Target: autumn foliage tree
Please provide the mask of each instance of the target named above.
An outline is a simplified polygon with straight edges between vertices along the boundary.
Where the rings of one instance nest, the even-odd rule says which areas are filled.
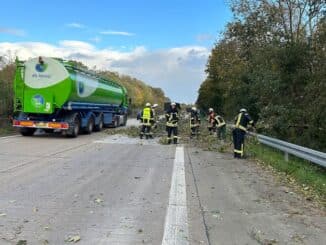
[[[246,107],[258,122],[257,126],[261,132],[289,141],[326,151],[326,109],[326,75],[326,20],[325,16],[326,4],[325,0],[235,0],[230,3],[234,16],[233,22],[228,23],[222,37],[213,48],[207,64],[207,77],[200,87],[197,102],[201,108],[214,107],[228,118],[233,118],[240,108]]]
[[[166,99],[164,92],[161,88],[154,88],[135,78],[125,75],[120,75],[115,72],[104,71],[104,72],[99,73],[104,77],[111,79],[118,82],[127,88],[128,94],[131,99],[132,104],[131,105],[132,108],[142,108],[148,102],[153,103],[151,104],[158,103],[162,108]]]

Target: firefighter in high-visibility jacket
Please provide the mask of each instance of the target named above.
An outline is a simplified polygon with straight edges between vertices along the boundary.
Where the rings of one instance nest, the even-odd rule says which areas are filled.
[[[247,131],[247,126],[249,125],[254,126],[254,122],[248,114],[246,109],[241,109],[238,115],[236,116],[235,121],[235,126],[233,130],[233,134],[234,152],[234,157],[237,158],[242,158],[244,155],[244,145],[245,135]]]
[[[176,107],[176,103],[172,102],[171,105],[170,109],[166,112],[166,128],[168,135],[168,144],[170,144],[172,140],[172,133],[173,135],[173,143],[176,144],[178,143],[178,122],[179,120],[178,111]]]
[[[198,111],[196,107],[192,107],[190,113],[190,126],[191,132],[190,136],[192,139],[192,137],[197,135],[197,137],[199,133],[199,129],[201,121],[199,115]]]
[[[218,115],[215,117],[217,129],[217,135],[219,140],[225,140],[226,136],[226,124],[222,116]]]
[[[146,139],[151,138],[152,138],[152,136],[151,129],[154,118],[153,112],[151,108],[151,104],[150,103],[146,103],[145,107],[141,113],[140,118],[142,124],[141,129],[140,135],[140,139],[142,139],[145,134]]]

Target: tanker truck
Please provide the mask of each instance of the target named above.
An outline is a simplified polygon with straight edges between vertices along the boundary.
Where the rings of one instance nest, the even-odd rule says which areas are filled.
[[[82,69],[71,62],[60,59],[44,57],[33,58],[25,62],[20,61],[16,61],[16,69],[14,83],[14,109],[13,126],[19,128],[20,132],[23,136],[32,136],[37,129],[43,129],[47,132],[60,132],[69,137],[76,137],[83,132],[89,135],[93,131],[99,131],[104,127],[117,127],[126,124],[127,120],[128,98],[126,89],[115,81],[105,79],[86,69]]]

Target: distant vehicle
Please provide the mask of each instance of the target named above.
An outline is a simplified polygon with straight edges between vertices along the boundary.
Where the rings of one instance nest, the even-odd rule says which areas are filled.
[[[127,120],[128,98],[126,89],[118,83],[103,78],[88,70],[79,68],[72,63],[58,59],[52,58],[40,57],[31,59],[25,62],[17,61],[17,65],[14,83],[14,108],[13,127],[20,127],[20,131],[23,136],[29,136],[33,135],[37,128],[41,128],[48,132],[59,131],[70,137],[75,137],[82,132],[90,134],[93,131],[99,131],[104,127],[115,127],[126,124]]]

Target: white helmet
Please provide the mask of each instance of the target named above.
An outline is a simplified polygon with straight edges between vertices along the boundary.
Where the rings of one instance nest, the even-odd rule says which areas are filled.
[[[240,112],[246,112],[248,111],[244,108],[240,109]]]
[[[195,107],[190,108],[194,111],[196,111],[198,109]]]
[[[213,108],[209,108],[209,112],[213,112],[215,110]]]
[[[151,105],[148,101],[145,106],[148,107],[152,106]]]
[[[155,104],[151,107],[154,108],[155,108],[159,105],[157,104]]]
[[[176,104],[177,103],[173,102],[172,101],[171,106],[176,106]]]

